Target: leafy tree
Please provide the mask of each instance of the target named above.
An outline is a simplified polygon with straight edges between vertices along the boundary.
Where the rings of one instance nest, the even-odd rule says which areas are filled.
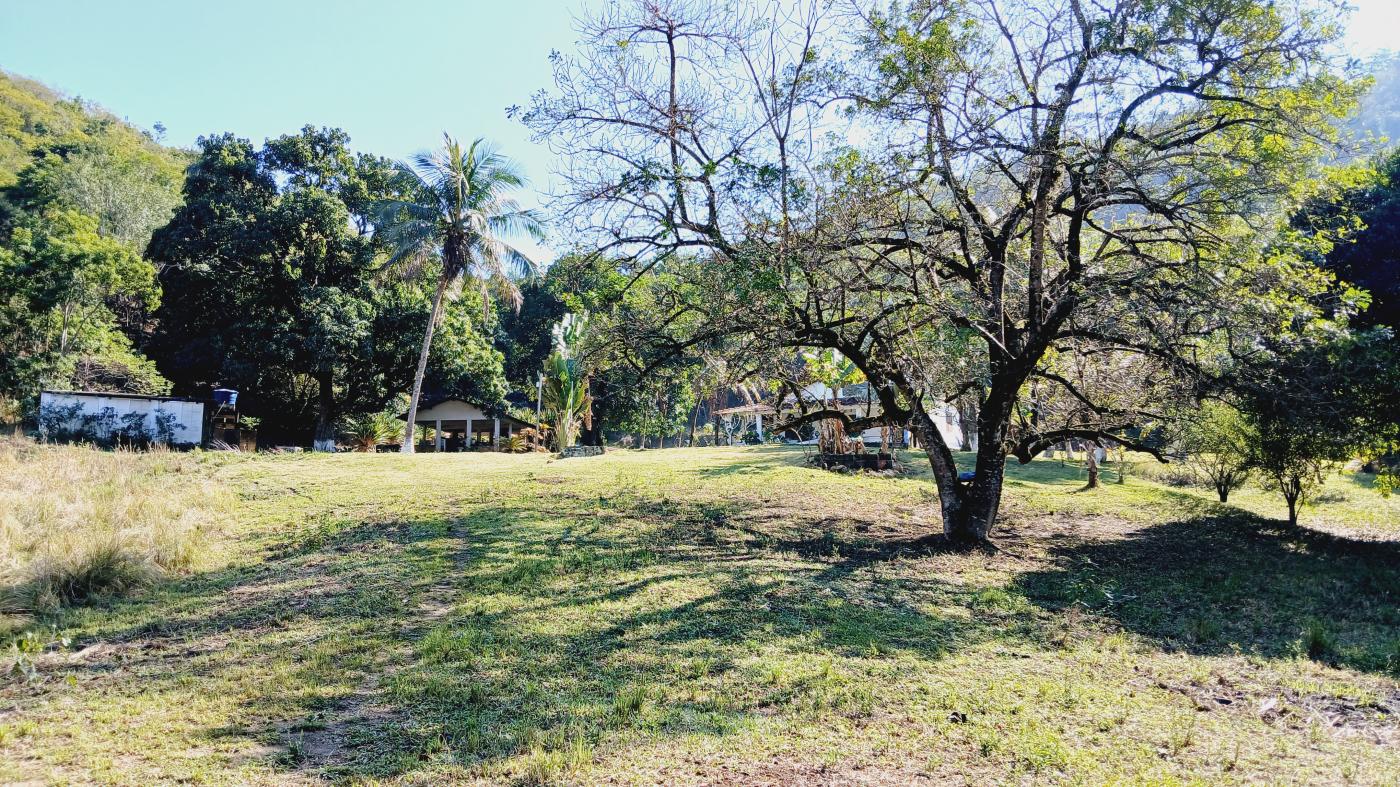
[[[614,261],[598,255],[570,253],[560,256],[546,270],[519,282],[522,297],[519,309],[497,302],[497,343],[504,355],[507,380],[519,390],[534,395],[536,380],[544,361],[553,349],[552,327],[568,312],[591,312],[596,319],[610,312],[627,289],[628,278],[618,272]]]
[[[98,230],[101,235],[118,240],[136,249],[144,249],[155,229],[167,223],[179,203],[185,163],[183,159],[144,140],[125,135],[102,134],[78,143],[50,145],[41,152],[36,150],[34,162],[19,173],[17,183],[8,190],[9,198],[31,213],[57,208],[70,208],[98,218]]]
[[[373,413],[412,379],[413,337],[429,323],[429,293],[413,283],[380,282],[380,240],[370,230],[365,212],[383,200],[402,195],[392,191],[393,169],[390,161],[351,152],[343,131],[307,127],[299,134],[272,139],[261,150],[228,134],[201,139],[199,156],[186,178],[184,206],[153,238],[149,254],[164,266],[162,281],[171,296],[158,312],[159,328],[150,345],[162,367],[185,391],[203,390],[216,385],[231,385],[245,391],[246,410],[263,418],[263,433],[301,435],[301,424],[314,419],[313,445],[323,450],[333,446],[337,425],[347,413]],[[473,368],[483,359],[499,367],[498,356],[480,352],[480,341],[462,335],[459,347],[476,342],[473,360],[449,359],[459,370]],[[434,373],[449,372],[440,356]],[[469,325],[457,316],[454,325]]]
[[[684,430],[696,404],[697,393],[691,377],[696,370],[693,366],[678,364],[659,373],[633,380],[617,391],[610,415],[610,427],[619,431],[639,434],[642,439],[642,447],[646,447],[646,438],[654,435],[663,446],[666,438],[678,435]]]
[[[1184,426],[1181,445],[1186,454],[1186,461],[1197,478],[1213,487],[1222,503],[1228,502],[1229,493],[1246,483],[1256,456],[1259,436],[1249,422],[1232,406],[1218,402],[1206,402],[1197,412],[1181,416]]]
[[[117,328],[113,309],[118,302],[133,302],[148,308],[160,300],[153,268],[128,246],[98,233],[98,219],[70,209],[50,209],[41,215],[24,215],[0,250],[0,335],[0,392],[13,399],[28,400],[40,385],[68,387],[79,370],[91,377],[97,364],[121,369],[137,391],[163,390],[164,382],[133,352],[125,336]]]
[[[1335,334],[1313,332],[1297,337],[1286,337],[1270,342],[1271,361],[1239,369],[1243,411],[1249,427],[1257,435],[1252,464],[1260,470],[1267,486],[1279,492],[1287,503],[1289,525],[1298,525],[1298,508],[1319,488],[1331,466],[1354,457],[1393,449],[1400,434],[1400,405],[1394,393],[1400,389],[1400,364],[1385,330]]]
[[[1207,376],[1302,300],[1275,291],[1311,283],[1293,262],[1260,255],[1280,214],[1359,92],[1328,59],[1335,28],[1328,5],[1300,0],[1176,0],[1098,4],[987,0],[892,5],[887,13],[854,6],[839,30],[818,4],[788,14],[718,13],[705,3],[671,0],[610,5],[584,24],[579,57],[558,60],[554,87],[521,112],[525,123],[566,158],[564,209],[579,234],[641,269],[681,252],[694,254],[723,272],[731,286],[683,309],[702,310],[713,328],[691,334],[692,342],[724,328],[767,344],[771,358],[783,347],[836,349],[858,366],[880,399],[879,423],[912,424],[928,449],[948,538],[961,542],[985,541],[997,519],[1007,458],[1024,461],[1069,438],[1156,450],[1131,438],[1132,429],[1154,421],[1162,404],[1196,393],[1188,378]],[[977,390],[977,452],[972,482],[965,484],[929,413],[932,405]],[[944,382],[950,359],[938,349],[957,333],[975,350],[960,379]],[[861,134],[829,134],[834,109],[843,105]],[[1065,403],[1041,414],[1031,388],[1041,397]],[[868,139],[860,149],[825,140]],[[813,410],[807,420],[846,416]],[[1083,370],[1084,388],[1063,369]]]
[[[1311,251],[1315,260],[1345,283],[1363,288],[1369,293],[1369,308],[1351,316],[1352,324],[1365,327],[1379,325],[1400,328],[1400,148],[1378,158],[1373,166],[1342,170],[1334,180],[1334,187],[1311,199],[1291,220],[1294,228],[1322,241]]]
[[[442,150],[417,155],[411,164],[397,164],[396,185],[402,196],[382,202],[378,210],[375,235],[389,246],[388,264],[413,277],[431,270],[436,276],[437,285],[413,383],[402,450],[412,454],[414,422],[434,334],[442,313],[444,299],[460,287],[465,277],[479,284],[484,300],[492,287],[518,305],[521,294],[511,278],[533,272],[536,264],[505,240],[510,234],[523,233],[540,240],[543,236],[542,226],[533,212],[522,209],[508,193],[526,183],[512,164],[479,138],[465,148],[446,134]]]

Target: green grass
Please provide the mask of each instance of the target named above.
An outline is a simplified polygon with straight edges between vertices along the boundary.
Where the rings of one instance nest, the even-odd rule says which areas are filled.
[[[1276,518],[1280,507],[1255,490],[1240,493],[1240,507],[1216,505],[1206,491],[1165,487],[1137,477],[1083,492],[1083,469],[1050,460],[1012,468],[996,551],[949,552],[927,535],[939,529],[926,471],[899,478],[833,475],[802,466],[799,450],[768,447],[611,453],[603,458],[551,461],[540,455],[210,456],[200,462],[227,497],[221,562],[133,597],[50,613],[7,658],[19,665],[0,695],[0,781],[274,784],[319,779],[393,783],[911,783],[1395,783],[1400,777],[1400,521],[1395,504],[1346,476],[1328,485],[1345,493],[1304,512],[1307,529],[1290,533]]]

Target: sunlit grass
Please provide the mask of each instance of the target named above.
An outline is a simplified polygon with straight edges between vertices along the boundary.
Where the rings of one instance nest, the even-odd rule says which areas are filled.
[[[38,634],[61,639],[28,655],[33,674],[0,693],[0,781],[285,783],[315,778],[382,783],[1105,783],[1394,783],[1400,776],[1395,710],[1400,710],[1400,566],[1394,544],[1330,538],[1215,504],[1205,491],[1162,486],[1133,473],[1120,486],[1108,466],[1101,489],[1084,492],[1079,468],[1049,460],[1012,468],[997,551],[951,552],[938,547],[936,506],[915,452],[908,477],[838,476],[803,466],[794,448],[619,451],[601,458],[555,461],[531,455],[217,457],[199,460],[200,479],[231,491],[219,564],[167,579],[128,601],[41,615]],[[1319,504],[1312,523],[1342,533],[1380,500],[1358,497]]]

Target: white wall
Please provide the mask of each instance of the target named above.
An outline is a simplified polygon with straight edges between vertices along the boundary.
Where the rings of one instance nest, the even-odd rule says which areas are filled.
[[[419,410],[416,417],[420,425],[424,422],[431,422],[435,420],[454,421],[471,419],[476,421],[491,420],[480,408],[475,405],[458,400],[448,400],[438,404],[433,407]]]
[[[962,436],[960,426],[960,417],[956,408],[949,404],[945,404],[940,407],[936,408],[930,413],[937,428],[945,443],[953,450],[961,450]],[[864,431],[861,438],[868,444],[875,444],[881,441],[881,427],[873,427]],[[975,450],[976,437],[974,433],[973,438]]]
[[[153,440],[156,436],[156,415],[167,413],[175,417],[172,427],[174,445],[196,445],[202,441],[204,404],[172,398],[122,396],[118,394],[84,394],[45,391],[41,393],[40,408],[41,429],[56,425],[63,430],[78,431],[84,428],[84,415],[98,420],[91,427],[97,440],[107,440],[113,438],[111,432],[138,423]],[[57,416],[77,405],[75,417],[56,420]],[[106,408],[111,408],[110,418],[100,418]]]
[[[941,408],[937,409],[931,414],[946,444],[954,450],[961,450],[962,442],[961,419],[957,409],[951,404],[944,403]],[[972,449],[976,449],[976,437],[975,432],[972,437],[973,442]]]

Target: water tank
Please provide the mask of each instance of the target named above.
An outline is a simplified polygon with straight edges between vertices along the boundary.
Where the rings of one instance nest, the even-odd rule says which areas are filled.
[[[222,388],[213,390],[213,400],[215,404],[221,407],[236,407],[238,392],[235,390]]]

